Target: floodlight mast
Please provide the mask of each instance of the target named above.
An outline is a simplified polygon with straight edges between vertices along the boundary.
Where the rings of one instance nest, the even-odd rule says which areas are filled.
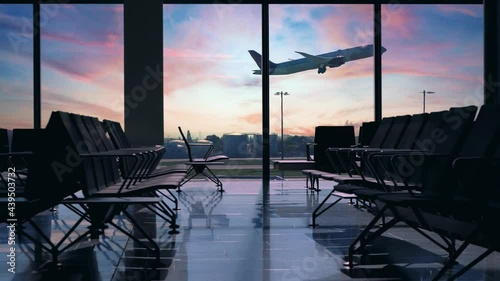
[[[422,92],[418,92],[423,94],[423,113],[425,113],[425,108],[426,98],[426,94],[435,94],[435,92],[433,91],[428,91],[424,90]]]
[[[281,99],[281,158],[283,161],[284,157],[284,141],[283,136],[284,138],[283,123],[283,96],[286,95],[290,95],[286,92],[280,91],[281,92],[277,92],[273,95],[280,95]]]

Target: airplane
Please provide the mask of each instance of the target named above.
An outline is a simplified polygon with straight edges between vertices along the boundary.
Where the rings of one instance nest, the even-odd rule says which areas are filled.
[[[321,74],[325,73],[327,66],[331,68],[338,67],[350,61],[366,58],[373,56],[374,51],[373,44],[360,46],[336,51],[319,55],[312,55],[302,52],[296,52],[304,57],[304,58],[292,60],[280,63],[274,63],[269,60],[269,67],[270,65],[269,74],[272,75],[285,75],[312,69],[318,69],[318,73]],[[261,74],[261,63],[262,59],[261,55],[254,50],[249,50],[250,54],[259,67],[259,70],[253,70],[253,74]],[[382,47],[382,53],[386,52],[386,48]]]

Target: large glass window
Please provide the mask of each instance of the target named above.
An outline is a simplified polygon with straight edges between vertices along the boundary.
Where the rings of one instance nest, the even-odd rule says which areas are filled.
[[[167,147],[166,157],[186,159],[185,149],[179,139],[179,125],[192,142],[211,140],[214,146],[214,152],[230,156],[232,168],[244,162],[253,166],[247,172],[257,176],[261,176],[260,144],[259,140],[262,129],[262,94],[261,77],[251,74],[256,65],[247,51],[261,47],[261,5],[176,5],[164,5],[164,60],[165,88],[164,92],[165,132]],[[246,172],[240,169],[232,169],[226,172],[236,176]]]
[[[0,127],[9,129],[20,128],[33,128],[33,44],[32,5],[18,5],[2,4],[0,7],[0,121]]]
[[[482,5],[395,5],[383,5],[382,12],[382,37],[383,45],[389,50],[382,56],[383,78],[383,116],[389,116],[420,113],[424,111],[424,96],[426,112],[448,109],[453,106],[478,105],[483,104],[483,9]]]
[[[305,143],[311,141],[316,126],[325,125],[336,126],[353,125],[357,133],[362,122],[373,120],[374,101],[373,94],[374,85],[373,74],[373,5],[270,5],[270,58],[272,62],[278,64],[271,74],[270,80],[271,102],[271,132],[277,135],[275,150],[271,149],[271,156],[278,159],[281,154],[281,121],[283,121],[283,135],[284,157],[305,157]],[[283,115],[281,103],[281,91],[289,94],[283,96]]]
[[[111,119],[123,123],[124,117],[123,94],[124,90],[123,75],[123,5],[65,5],[51,4],[49,5],[41,5],[41,9],[45,9],[51,12],[42,26],[41,33],[42,85],[42,126],[45,126],[52,111],[60,110],[94,116],[103,119]]]
[[[259,68],[248,50],[261,54],[261,5],[202,5],[164,4],[165,138],[181,150],[175,141],[180,137],[176,126],[181,126],[193,141],[208,139],[214,143],[216,151],[237,159],[260,157],[262,117],[261,77],[252,73]],[[382,44],[385,51],[382,57],[383,116],[433,111],[464,105],[483,103],[483,5],[426,5],[382,4]],[[97,116],[123,122],[123,6],[114,4],[95,5],[55,4],[41,4],[42,98],[42,127],[46,124],[52,110],[61,110]],[[354,125],[357,130],[361,122],[373,119],[373,57],[349,61],[339,53],[327,64],[308,70],[282,75],[270,74],[271,157],[304,157],[303,143],[311,140],[316,125]],[[332,52],[373,44],[373,5],[270,5],[270,59],[275,64],[302,59],[318,62]],[[1,128],[33,128],[33,38],[32,5],[2,4],[0,10],[0,112]]]

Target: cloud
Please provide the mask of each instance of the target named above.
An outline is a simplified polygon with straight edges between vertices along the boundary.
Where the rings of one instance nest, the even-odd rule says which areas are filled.
[[[261,17],[257,13],[261,7],[257,5],[247,5],[232,7],[214,7],[214,5],[193,5],[188,7],[176,5],[165,5],[166,17],[164,42],[164,60],[165,76],[168,81],[165,85],[165,95],[171,95],[179,91],[183,91],[196,85],[216,84],[229,87],[246,87],[249,82],[251,87],[256,82],[249,79],[252,67],[255,68],[255,64],[246,50],[261,45],[255,43],[260,40],[260,29],[257,27]]]
[[[258,113],[253,113],[247,114],[241,117],[239,117],[239,119],[247,123],[254,125],[262,124],[262,115],[259,111]]]
[[[82,97],[85,95],[81,93],[71,93],[61,94],[49,89],[45,88],[46,90],[42,92],[43,100],[43,112],[42,116],[46,118],[45,122],[47,122],[51,112],[59,110],[87,115],[97,117],[101,120],[106,119],[114,120],[119,122],[123,122],[124,115],[122,106],[114,108],[112,108],[113,106],[104,102],[99,102],[99,99],[90,99],[90,101],[85,101]],[[122,105],[124,102],[118,104]]]
[[[470,81],[475,79],[473,75],[466,70],[469,68],[479,68],[482,64],[482,50],[473,43],[469,44],[467,50],[462,50],[462,46],[457,45],[452,41],[446,41],[442,42],[427,42],[410,45],[403,44],[393,45],[383,56],[382,64],[384,74],[395,74],[417,76],[425,76],[439,78],[451,78]],[[391,52],[392,48],[398,50],[397,52]]]
[[[123,73],[123,14],[118,7],[122,5],[64,5],[60,6],[48,5],[51,15],[41,30],[42,50],[42,68],[54,70],[63,75],[62,79],[67,78],[76,81],[95,85],[110,89],[109,83],[116,81],[115,77]]]
[[[444,12],[451,13],[456,13],[476,18],[480,18],[482,15],[482,11],[481,9],[482,5],[437,5],[438,9]]]
[[[412,7],[396,4],[391,5],[382,5],[382,12],[381,16],[382,20],[382,32],[383,46],[386,41],[393,40],[405,40],[412,39],[416,37],[416,29],[419,25],[419,19],[415,15],[415,11]]]
[[[164,65],[166,106],[166,128],[173,123],[187,122],[189,126],[221,131],[259,129],[261,124],[260,104],[262,82],[260,76],[252,75],[252,70],[257,68],[247,49],[261,49],[260,5],[175,5],[164,5]],[[384,82],[384,113],[396,109],[401,111],[419,109],[419,96],[401,99],[401,92],[420,85],[439,86],[441,95],[435,95],[433,105],[445,106],[454,102],[453,98],[460,99],[478,84],[476,77],[482,75],[482,45],[480,29],[481,5],[384,5],[382,9],[383,45],[388,48],[382,59]],[[109,98],[123,93],[123,5],[59,5],[57,13],[49,18],[42,31],[42,68],[45,86],[43,102],[50,108],[66,108],[70,110],[87,110],[93,114],[118,119],[117,111],[109,106]],[[325,74],[319,75],[313,70],[281,77],[271,77],[271,92],[282,90],[290,91],[292,96],[285,101],[286,133],[310,134],[315,126],[321,123],[357,125],[361,120],[373,118],[373,58],[346,63],[338,68],[329,68]],[[373,5],[270,5],[271,59],[277,62],[299,57],[294,50],[317,54],[354,46],[373,43]],[[19,17],[0,12],[0,35],[10,32],[22,33],[23,21]],[[24,51],[21,57],[2,54],[11,74],[28,66],[33,54]],[[279,105],[273,109],[271,118],[273,130],[280,131]],[[71,89],[73,97],[61,94],[65,89]],[[2,74],[2,83],[9,83],[7,76]],[[444,88],[457,95],[444,95]],[[8,40],[3,40],[3,46],[10,48]],[[358,102],[367,100],[364,107]],[[443,18],[452,20],[453,24],[446,22]],[[58,89],[49,87],[56,84]],[[463,19],[463,24],[456,23]]]
[[[20,16],[16,16],[0,12],[0,29],[6,30],[10,31],[21,32],[26,23],[30,23],[28,19],[24,17]]]
[[[315,128],[313,127],[295,127],[291,128],[284,128],[284,134],[290,135],[309,136],[314,136]]]
[[[101,33],[99,38],[86,38],[80,37],[74,34],[62,32],[58,30],[56,31],[48,29],[44,29],[41,35],[41,39],[44,40],[60,42],[66,43],[70,45],[77,45],[83,47],[111,48],[123,48],[123,34],[119,33],[112,32],[106,33]]]
[[[52,56],[54,57],[42,56],[42,67],[47,67],[57,71],[62,74],[74,80],[86,83],[94,82],[108,75],[112,75],[118,73],[123,73],[123,60],[115,55],[111,55],[111,53],[120,54],[120,49],[114,52],[110,51],[108,56],[104,53],[96,56],[88,53],[74,54],[70,54],[69,58],[65,57],[60,57]]]
[[[330,46],[330,48],[348,48],[360,45],[364,45],[373,43],[373,27],[372,23],[373,15],[373,5],[335,5],[335,9],[332,15],[316,22],[315,26],[319,31],[319,40],[323,46]]]

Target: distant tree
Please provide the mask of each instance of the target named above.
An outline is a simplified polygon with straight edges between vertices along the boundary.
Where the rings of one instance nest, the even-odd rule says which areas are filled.
[[[222,154],[223,149],[223,145],[222,140],[221,138],[215,135],[208,135],[205,139],[211,142],[213,142],[212,143],[214,147],[213,153],[216,154]]]
[[[188,129],[187,134],[187,136],[186,137],[188,142],[192,142],[193,141],[192,138],[190,131]]]
[[[293,136],[289,135],[284,137],[284,146],[285,156],[288,157],[295,157],[302,156],[300,157],[306,156],[306,150],[305,146],[307,142],[308,143],[312,142],[313,138],[314,137],[299,136],[295,135]]]

